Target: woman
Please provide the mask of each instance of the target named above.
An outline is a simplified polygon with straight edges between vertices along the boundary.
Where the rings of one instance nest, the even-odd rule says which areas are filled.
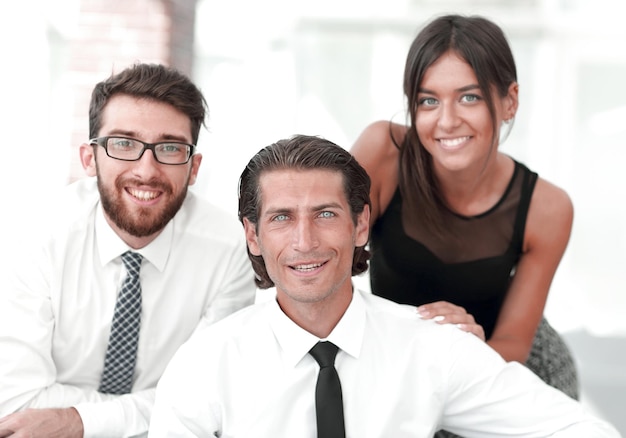
[[[548,383],[574,398],[578,397],[577,375],[570,353],[560,337],[542,317],[552,279],[568,243],[573,219],[573,206],[566,193],[498,150],[499,140],[510,128],[518,107],[518,86],[514,59],[505,36],[498,26],[483,17],[450,15],[436,18],[418,34],[409,51],[405,69],[404,88],[410,115],[410,127],[384,121],[372,123],[360,136],[351,151],[372,177],[372,222],[370,279],[373,293],[402,303],[416,305],[421,316],[443,323],[453,323],[485,340],[507,360],[524,363]]]

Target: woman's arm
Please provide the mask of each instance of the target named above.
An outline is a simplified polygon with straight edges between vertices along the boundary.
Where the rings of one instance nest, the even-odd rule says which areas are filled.
[[[370,225],[372,225],[389,204],[398,184],[398,170],[399,150],[393,142],[390,132],[392,132],[396,141],[401,141],[406,133],[406,127],[385,121],[378,121],[367,126],[357,139],[350,151],[360,164],[367,172],[372,182],[370,194],[372,204],[371,208]]]
[[[523,252],[496,324],[492,337],[488,340],[488,344],[501,354],[505,360],[523,363],[527,360],[537,328],[542,317],[550,286],[569,241],[573,218],[573,205],[566,192],[539,177],[532,197],[526,225]]]
[[[569,196],[561,189],[542,179],[538,179],[531,201],[526,225],[523,252],[499,315],[492,337],[486,342],[507,360],[525,363],[531,350],[536,330],[541,320],[551,283],[569,240],[573,217],[573,207]],[[484,330],[465,309],[445,301],[439,301],[420,306],[416,309],[422,318],[434,319],[441,324],[452,323],[484,340]]]

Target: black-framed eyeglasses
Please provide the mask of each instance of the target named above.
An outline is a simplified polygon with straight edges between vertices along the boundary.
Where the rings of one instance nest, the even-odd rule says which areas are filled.
[[[166,141],[154,143],[148,143],[132,138],[116,136],[106,136],[89,140],[90,145],[98,145],[103,147],[109,157],[120,160],[127,161],[135,161],[139,160],[147,149],[151,150],[157,162],[170,165],[178,165],[187,163],[194,152],[195,145],[174,141]]]

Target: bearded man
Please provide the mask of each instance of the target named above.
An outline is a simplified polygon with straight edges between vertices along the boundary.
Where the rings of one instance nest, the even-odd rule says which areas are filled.
[[[51,210],[46,210],[41,222],[43,234],[34,248],[28,247],[0,300],[0,437],[16,434],[37,437],[125,437],[146,435],[157,381],[176,350],[199,326],[210,324],[253,302],[256,291],[253,271],[247,257],[245,241],[235,215],[229,215],[187,189],[195,183],[202,158],[195,148],[208,109],[202,93],[186,76],[171,68],[154,64],[136,64],[95,85],[89,108],[90,140],[80,146],[80,159],[88,177],[69,185]]]

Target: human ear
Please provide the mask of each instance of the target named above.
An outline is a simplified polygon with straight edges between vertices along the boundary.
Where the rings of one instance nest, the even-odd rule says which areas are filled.
[[[192,185],[196,183],[199,168],[202,160],[202,155],[199,153],[195,154],[191,157],[191,169],[189,181],[188,185]]]
[[[519,86],[517,82],[512,82],[509,87],[507,94],[504,99],[504,120],[510,120],[515,117],[518,107],[519,99],[518,101]]]
[[[358,247],[364,246],[368,243],[369,235],[370,205],[365,204],[362,212],[357,216],[355,246]]]
[[[96,169],[95,146],[84,143],[79,146],[80,161],[87,176],[96,176],[97,172]]]
[[[261,256],[260,247],[258,243],[258,237],[256,231],[256,225],[248,220],[248,218],[244,217],[243,222],[246,240],[250,253],[255,256]]]

